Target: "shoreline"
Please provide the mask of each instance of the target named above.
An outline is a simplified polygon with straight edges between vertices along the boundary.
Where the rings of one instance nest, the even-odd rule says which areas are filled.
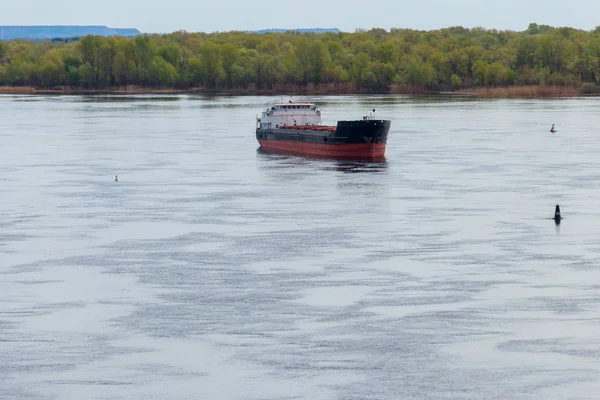
[[[166,94],[199,94],[215,96],[233,95],[238,96],[271,96],[292,95],[296,96],[325,95],[377,95],[396,94],[434,96],[487,98],[560,98],[588,97],[596,95],[583,93],[578,88],[567,86],[521,86],[486,88],[478,87],[453,90],[426,90],[422,88],[405,85],[392,85],[386,90],[377,90],[373,91],[357,90],[345,85],[324,85],[318,88],[311,85],[304,87],[278,87],[271,89],[257,89],[252,87],[247,89],[221,89],[211,90],[204,88],[191,88],[185,89],[130,86],[102,89],[89,89],[65,87],[41,88],[30,86],[0,86],[0,95],[100,95],[104,94],[113,95]]]

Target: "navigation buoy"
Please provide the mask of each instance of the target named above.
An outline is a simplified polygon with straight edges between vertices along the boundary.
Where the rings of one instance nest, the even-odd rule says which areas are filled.
[[[555,222],[558,224],[562,219],[560,208],[560,206],[558,205],[556,205],[554,217]]]
[[[115,175],[115,182],[118,182],[118,175]]]

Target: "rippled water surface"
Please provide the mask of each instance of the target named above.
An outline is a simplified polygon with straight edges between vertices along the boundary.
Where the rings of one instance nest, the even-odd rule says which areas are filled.
[[[323,108],[325,122],[358,118],[373,107],[379,117],[393,119],[385,163],[372,163],[315,159],[260,153],[254,136],[255,116],[275,98],[261,97],[134,96],[130,97],[38,97],[0,96],[0,399],[599,399],[600,391],[600,101],[595,99],[478,101],[466,99],[391,97],[319,97],[311,99]],[[550,218],[559,203],[565,219],[559,227]],[[553,122],[559,130],[554,136],[548,132]]]

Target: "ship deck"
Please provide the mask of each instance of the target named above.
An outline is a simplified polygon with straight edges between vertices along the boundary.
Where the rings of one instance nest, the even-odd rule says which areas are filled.
[[[308,131],[329,132],[335,132],[336,130],[336,126],[329,126],[309,125],[298,125],[294,126],[280,126],[279,129],[284,129],[300,131]]]

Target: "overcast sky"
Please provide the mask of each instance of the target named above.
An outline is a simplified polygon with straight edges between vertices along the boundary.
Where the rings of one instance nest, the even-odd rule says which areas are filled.
[[[183,29],[191,32],[200,31],[204,32],[275,28],[336,28],[351,32],[358,28],[393,28],[435,29],[459,25],[466,27],[482,26],[486,28],[524,30],[530,22],[559,26],[568,26],[589,30],[600,24],[600,0],[360,0],[133,0],[103,0],[97,1],[75,0],[0,0],[0,25],[105,25],[115,28],[137,28],[143,32],[162,33]]]

